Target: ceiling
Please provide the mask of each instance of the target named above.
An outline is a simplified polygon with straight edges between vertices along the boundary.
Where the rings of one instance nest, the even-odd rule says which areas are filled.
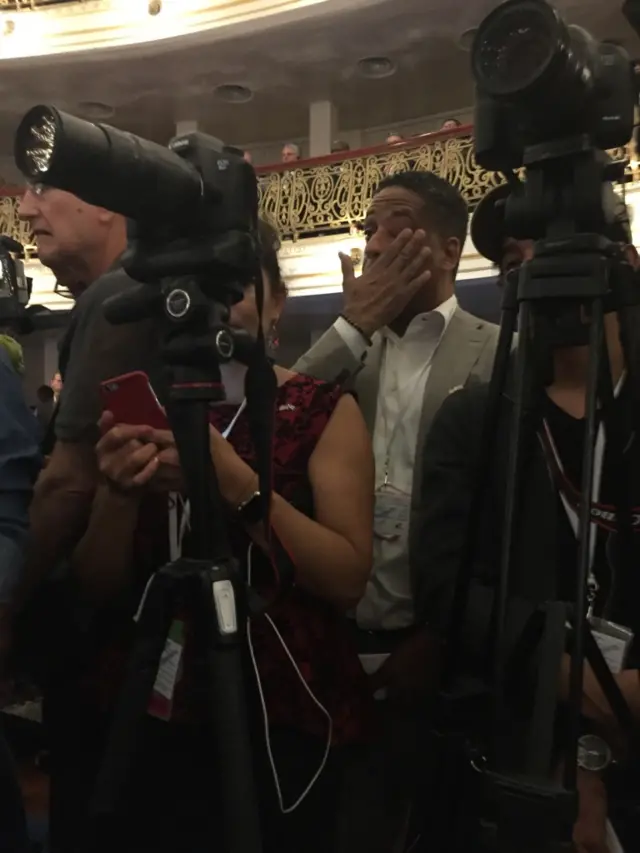
[[[30,7],[43,7],[57,5],[62,5],[70,0],[0,0],[0,10],[15,11]]]
[[[241,36],[231,34],[209,46],[176,39],[154,45],[158,57],[136,57],[134,50],[50,58],[0,63],[0,173],[5,180],[16,180],[8,158],[11,154],[13,133],[22,114],[33,104],[47,102],[76,113],[80,102],[98,102],[114,107],[109,123],[164,143],[171,137],[178,119],[198,119],[201,129],[239,145],[307,136],[309,101],[330,98],[338,110],[341,131],[380,126],[469,106],[473,101],[467,54],[457,45],[461,33],[478,24],[496,0],[360,0],[351,4],[351,11],[328,15],[315,5],[302,20]],[[619,40],[633,56],[640,56],[640,41],[620,13],[621,0],[557,0],[566,20],[584,25],[597,37]],[[396,75],[380,80],[364,80],[353,71],[357,59],[370,55],[391,56],[397,67]],[[253,100],[239,106],[218,101],[213,88],[223,83],[244,84],[255,92]]]

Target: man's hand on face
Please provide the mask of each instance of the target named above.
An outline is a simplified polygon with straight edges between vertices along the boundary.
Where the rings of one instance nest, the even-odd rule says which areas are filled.
[[[340,254],[343,276],[344,316],[369,337],[376,331],[392,322],[398,317],[418,291],[430,280],[431,273],[428,267],[431,251],[426,245],[425,231],[405,229],[394,240],[377,258],[369,263],[360,277],[356,277],[351,259],[344,254]]]

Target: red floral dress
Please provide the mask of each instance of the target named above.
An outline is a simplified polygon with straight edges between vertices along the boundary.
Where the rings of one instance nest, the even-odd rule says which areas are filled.
[[[308,686],[332,718],[332,741],[337,745],[361,740],[368,736],[373,708],[371,693],[347,629],[346,617],[325,601],[294,586],[269,612]],[[277,393],[273,465],[274,490],[306,515],[313,516],[313,498],[308,473],[309,459],[342,394],[340,387],[298,375],[280,386]],[[263,615],[252,619],[251,636],[270,723],[294,728],[323,738],[327,736],[328,720],[309,696],[268,621]],[[164,501],[151,496],[142,506],[135,544],[136,594],[142,591],[151,572],[167,560],[169,539]],[[111,705],[116,694],[132,639],[131,616],[128,612],[126,621],[109,631],[110,639],[104,642],[100,661],[89,678],[94,691],[100,694],[100,702]],[[194,676],[199,670],[189,643],[190,633],[187,626],[183,673],[176,689],[174,715],[182,721],[187,716],[192,698],[198,691]],[[256,463],[246,415],[243,411],[236,422],[228,438],[240,456],[250,464]],[[258,587],[261,579],[270,580],[273,572],[264,554],[254,546],[252,571]],[[212,409],[211,421],[221,432],[227,427],[237,410],[237,406],[224,404]],[[231,527],[235,556],[244,563],[250,539],[243,529]]]

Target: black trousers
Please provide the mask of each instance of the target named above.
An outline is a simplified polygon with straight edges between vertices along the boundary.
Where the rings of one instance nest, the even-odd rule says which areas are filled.
[[[80,714],[67,703],[57,714],[47,713],[51,744],[51,853],[132,853],[211,853],[223,845],[216,846],[216,839],[222,840],[220,781],[211,758],[213,753],[208,732],[182,728],[149,718],[141,725],[141,740],[122,808],[113,822],[97,827],[89,821],[90,801],[106,738],[106,725],[89,714]],[[258,784],[261,808],[264,853],[330,853],[334,848],[335,824],[342,778],[343,753],[333,749],[328,764],[308,796],[292,814],[283,816],[277,802],[272,778],[262,761],[257,762]],[[271,740],[285,805],[292,803],[306,787],[322,758],[325,745],[321,740],[291,729],[273,729]]]
[[[4,735],[4,731],[0,727],[0,852],[5,853],[26,853],[28,849],[28,843],[26,821],[21,794],[17,779],[13,758]]]

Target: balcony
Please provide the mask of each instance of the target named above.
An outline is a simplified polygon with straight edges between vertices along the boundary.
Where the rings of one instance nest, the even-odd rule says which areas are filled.
[[[362,256],[362,243],[356,227],[363,219],[376,187],[385,176],[408,169],[433,171],[458,188],[472,210],[490,189],[503,181],[499,175],[482,170],[474,161],[472,129],[469,125],[452,132],[426,134],[395,145],[337,154],[315,159],[257,168],[261,215],[275,225],[284,240],[282,255],[283,267],[293,294],[325,293],[340,290],[339,269],[336,258],[337,249],[351,253],[356,264]],[[34,276],[38,300],[51,307],[62,307],[52,293],[53,278],[37,262],[33,239],[28,227],[18,219],[19,189],[0,189],[0,233],[9,234],[26,247],[30,274]],[[491,273],[490,265],[476,255],[469,242],[464,252],[459,278],[473,278]],[[635,182],[640,178],[637,162],[631,162],[628,168],[628,180]],[[631,157],[630,151],[619,149],[612,153],[616,158]],[[633,187],[627,197],[635,207],[635,193]],[[640,225],[640,217],[635,217],[636,228]]]
[[[460,127],[455,132],[426,134],[392,146],[382,146],[302,161],[296,164],[279,164],[257,168],[261,214],[277,228],[283,239],[299,239],[304,237],[347,232],[363,220],[375,189],[383,178],[396,172],[407,170],[426,170],[434,172],[458,188],[472,210],[490,189],[503,181],[500,175],[484,171],[475,162],[473,151],[472,127]],[[17,218],[18,189],[6,188],[0,191],[0,233],[9,234],[26,246],[31,255],[35,252],[32,237],[27,226]],[[636,181],[639,177],[637,164],[628,167],[629,179]],[[630,157],[629,152],[621,149],[611,152],[615,157]]]
[[[490,188],[501,182],[499,176],[480,170],[474,160],[471,126],[453,132],[427,134],[390,146],[382,146],[303,161],[291,168],[291,163],[258,168],[261,214],[276,226],[282,237],[297,239],[304,236],[345,232],[363,220],[376,187],[387,175],[406,170],[425,170],[434,172],[458,187],[470,205],[475,206]]]

